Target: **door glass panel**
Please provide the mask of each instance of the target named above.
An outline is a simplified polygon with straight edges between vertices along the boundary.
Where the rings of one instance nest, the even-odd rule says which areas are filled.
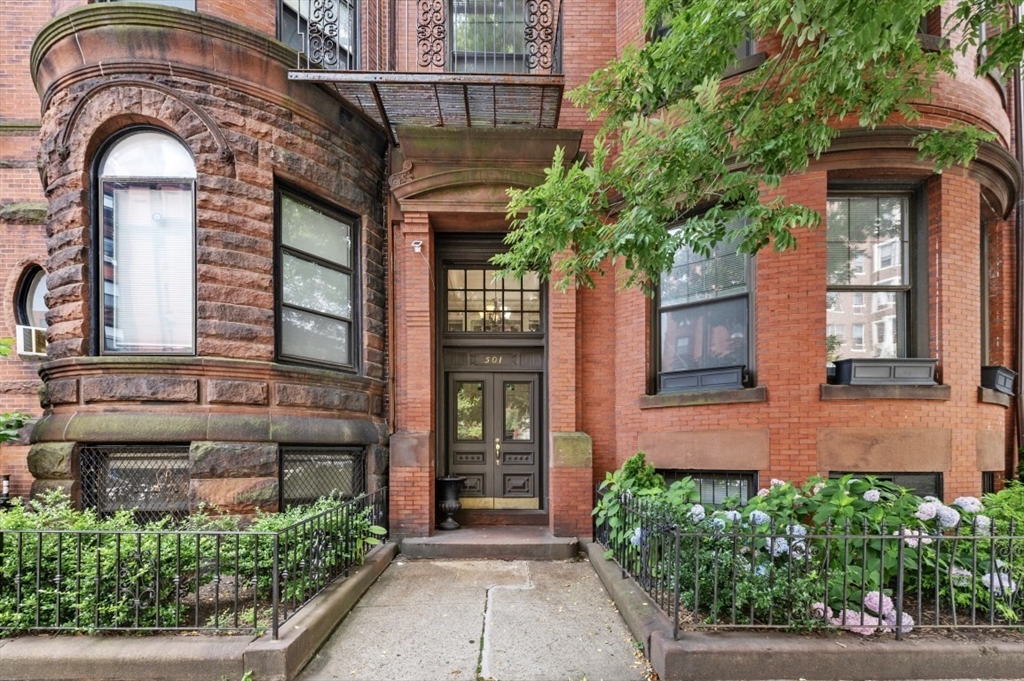
[[[478,381],[465,382],[457,381],[456,386],[457,409],[456,420],[456,439],[462,441],[483,441],[483,383]]]
[[[531,382],[504,382],[504,440],[527,441],[532,440],[531,403]]]

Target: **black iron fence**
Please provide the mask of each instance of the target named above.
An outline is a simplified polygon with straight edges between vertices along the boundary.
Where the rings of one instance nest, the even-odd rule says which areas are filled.
[[[794,524],[783,526],[745,521],[738,511],[728,519],[689,516],[685,521],[667,504],[623,496],[620,511],[596,528],[596,536],[621,567],[623,577],[630,576],[674,622],[674,636],[682,629],[844,629],[858,634],[893,633],[897,639],[915,629],[979,628],[1024,629],[1024,534],[1013,523],[960,526],[951,529],[928,531],[881,523],[873,528],[826,525],[816,529]]]
[[[336,579],[361,563],[369,546],[384,539],[379,528],[387,528],[387,488],[364,497],[331,505],[326,509],[281,527],[259,531],[155,530],[109,531],[64,529],[0,530],[0,634],[25,631],[81,632],[100,631],[195,631],[231,633],[260,633],[268,629],[276,640],[280,626]]]

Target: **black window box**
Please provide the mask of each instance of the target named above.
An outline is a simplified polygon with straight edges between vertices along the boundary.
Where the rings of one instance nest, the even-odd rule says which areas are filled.
[[[690,392],[732,389],[742,389],[744,385],[744,373],[745,365],[738,365],[718,368],[661,373],[659,377],[659,392]]]
[[[999,365],[981,367],[981,386],[987,388],[1010,395],[1015,395],[1014,386],[1017,375],[1014,371]]]
[[[835,361],[835,375],[831,382],[843,385],[936,385],[935,377],[935,369],[938,360],[933,358],[854,358]]]

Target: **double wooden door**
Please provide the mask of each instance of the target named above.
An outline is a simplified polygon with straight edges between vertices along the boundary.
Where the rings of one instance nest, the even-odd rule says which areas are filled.
[[[541,446],[539,398],[540,373],[452,372],[447,375],[447,446],[450,473],[467,478],[462,495],[463,507],[469,509],[539,509]]]

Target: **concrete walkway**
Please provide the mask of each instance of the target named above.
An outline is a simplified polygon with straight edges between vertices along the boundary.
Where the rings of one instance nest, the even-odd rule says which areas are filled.
[[[409,560],[399,556],[363,597],[301,673],[298,681],[354,680],[359,681],[475,681],[479,679],[502,681],[642,681],[647,678],[647,665],[637,656],[632,636],[588,561],[532,562],[527,561]]]

